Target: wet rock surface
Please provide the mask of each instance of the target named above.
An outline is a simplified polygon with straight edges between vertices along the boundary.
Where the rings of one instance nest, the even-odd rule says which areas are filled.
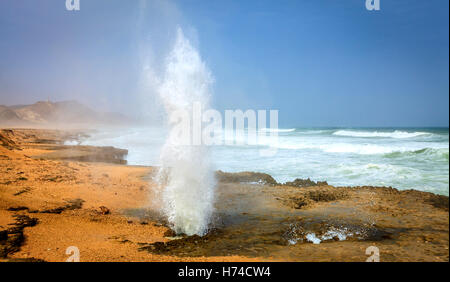
[[[325,181],[318,181],[316,182],[309,179],[311,178],[306,179],[302,179],[298,178],[293,181],[284,183],[283,185],[287,186],[298,187],[303,187],[322,186],[326,186],[329,184]]]
[[[84,200],[80,199],[70,199],[72,200],[67,200],[67,204],[63,206],[55,208],[38,210],[33,210],[25,206],[20,206],[10,207],[6,210],[11,211],[27,211],[30,213],[41,213],[56,214],[60,214],[64,211],[66,210],[70,210],[81,209],[83,204]]]
[[[352,241],[375,242],[394,240],[403,229],[383,228],[360,222],[351,224],[345,222],[321,220],[306,220],[300,219],[293,223],[287,223],[282,221],[274,222],[258,227],[252,227],[247,224],[214,229],[203,236],[194,235],[190,236],[183,235],[171,238],[167,241],[140,245],[139,250],[156,254],[182,256],[190,257],[213,256],[241,255],[249,257],[264,257],[282,250],[287,247],[296,245],[300,247],[304,244],[308,245],[341,241],[352,242]],[[299,251],[294,249],[292,253]]]
[[[125,156],[128,154],[128,150],[113,148],[115,147],[102,147],[80,146],[64,146],[55,151],[48,153],[43,154],[33,157],[37,159],[62,160],[67,160],[89,162],[101,162],[121,164],[126,164]]]
[[[0,258],[6,258],[8,255],[19,251],[21,246],[25,241],[25,237],[23,233],[25,227],[31,227],[35,226],[39,221],[35,218],[31,218],[26,215],[13,215],[15,222],[12,227],[10,227],[4,230],[0,230]]]
[[[243,172],[235,172],[231,173],[220,171],[216,171],[216,178],[219,182],[228,183],[236,183],[259,184],[263,184],[284,186],[299,187],[327,186],[329,184],[325,181],[313,181],[309,178],[305,179],[298,178],[293,181],[284,183],[279,183],[270,175],[265,173],[245,171]]]
[[[432,194],[427,201],[429,203],[433,206],[437,208],[441,209],[447,212],[449,211],[449,197],[441,195],[436,195]]]
[[[282,237],[286,244],[291,245],[299,243],[309,243],[318,244],[326,242],[341,241],[350,241],[354,240],[365,241],[378,241],[392,239],[400,232],[406,231],[402,229],[381,228],[371,224],[362,222],[349,223],[344,221],[334,220],[314,220],[302,219],[297,222],[289,224],[289,226],[285,233],[283,233]]]
[[[230,183],[244,183],[265,184],[276,185],[278,184],[273,177],[268,174],[264,173],[252,172],[246,172],[230,173],[224,172],[220,170],[216,172],[216,177],[219,182]]]
[[[366,260],[365,249],[370,246],[376,246],[384,251],[384,261],[417,261],[419,257],[434,254],[433,259],[446,260],[449,255],[443,251],[448,247],[448,224],[444,222],[449,217],[438,207],[434,208],[427,200],[433,196],[421,192],[401,191],[388,187],[362,187],[356,188],[323,186],[287,187],[227,183],[219,187],[219,197],[214,222],[210,232],[203,236],[194,235],[190,236],[168,232],[165,240],[149,244],[138,244],[138,250],[155,254],[182,257],[243,256],[251,258],[269,257],[275,259],[301,261],[332,261],[349,260],[362,261]],[[439,220],[423,215],[435,212]],[[305,204],[298,209],[298,202]]]

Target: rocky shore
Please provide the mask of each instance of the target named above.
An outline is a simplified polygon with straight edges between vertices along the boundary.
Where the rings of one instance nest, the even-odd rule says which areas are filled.
[[[449,261],[449,226],[448,197],[414,190],[400,191],[391,187],[334,187],[325,182],[315,182],[309,179],[298,179],[285,183],[277,183],[270,175],[252,172],[230,173],[218,171],[216,175],[218,181],[216,207],[209,233],[204,237],[174,234],[159,213],[157,186],[151,178],[155,168],[129,166],[125,165],[126,149],[72,145],[85,136],[85,132],[29,129],[0,129],[0,261],[66,261],[66,248],[74,246],[80,250],[80,261],[366,261],[366,248],[375,247],[379,249],[381,261]]]

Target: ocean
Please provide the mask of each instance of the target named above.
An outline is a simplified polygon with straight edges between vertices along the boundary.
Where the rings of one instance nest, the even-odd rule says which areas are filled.
[[[272,137],[268,136],[257,145],[222,145],[209,147],[213,169],[230,172],[247,171],[263,172],[271,175],[279,182],[291,181],[296,178],[309,178],[316,181],[326,181],[333,186],[391,186],[400,190],[415,189],[449,196],[449,128],[287,128],[278,130],[278,142],[271,142]],[[165,141],[166,131],[156,128],[131,128],[125,130],[103,131],[92,134],[90,138],[83,141],[85,145],[112,146],[129,149],[127,160],[129,165],[159,165],[160,150]],[[260,150],[269,145],[278,149],[273,156],[267,157],[261,155]]]

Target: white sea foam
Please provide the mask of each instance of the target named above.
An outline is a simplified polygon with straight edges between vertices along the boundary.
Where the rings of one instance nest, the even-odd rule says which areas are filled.
[[[169,134],[161,151],[160,157],[161,167],[158,177],[160,183],[163,188],[162,196],[164,211],[173,229],[178,233],[204,235],[207,230],[209,221],[213,210],[214,190],[215,185],[207,147],[201,146],[186,145],[173,129],[177,126],[177,114],[182,111],[192,112],[193,102],[199,102],[203,109],[208,108],[212,76],[197,52],[179,29],[175,45],[166,62],[166,71],[158,91],[167,112],[169,125]]]
[[[265,132],[277,132],[282,133],[293,132],[297,129],[293,128],[288,129],[274,128],[263,128],[258,131]]]
[[[329,144],[317,146],[325,152],[332,153],[352,153],[364,155],[383,154],[389,153],[397,151],[405,151],[409,149],[403,148],[387,146],[383,146],[370,144],[356,144],[338,143],[336,144]]]
[[[314,244],[319,244],[323,241],[328,241],[332,240],[336,238],[340,241],[344,241],[349,237],[350,237],[354,236],[353,232],[350,231],[346,228],[339,228],[331,227],[327,232],[320,236],[318,236],[313,232],[307,233],[305,237],[306,240]]]
[[[315,149],[320,150],[324,152],[331,153],[352,153],[364,155],[381,154],[385,154],[395,152],[413,151],[414,149],[404,147],[388,146],[369,144],[340,143],[318,144],[308,142],[303,143],[299,141],[295,143],[290,140],[284,143],[282,139],[277,146],[280,149],[290,149],[294,150],[311,149]]]
[[[382,155],[394,153],[415,153],[422,150],[443,150],[444,154],[446,149],[444,145],[436,143],[420,143],[410,144],[396,143],[398,144],[390,143],[383,143],[377,144],[371,143],[341,142],[329,142],[325,143],[321,140],[314,142],[308,139],[300,137],[296,138],[286,138],[280,137],[276,143],[271,142],[270,136],[259,138],[257,145],[274,146],[279,149],[296,150],[319,150],[327,153],[346,154],[371,155]]]
[[[431,133],[423,132],[409,132],[396,130],[392,132],[367,131],[363,131],[343,130],[339,130],[335,132],[334,131],[333,135],[342,136],[355,137],[374,138],[376,137],[381,138],[379,137],[386,138],[394,138],[398,139],[407,138],[411,138],[420,136],[431,135]]]
[[[315,234],[316,233],[308,233],[305,237],[307,241],[309,241],[313,243],[314,244],[320,244],[322,240],[318,238]]]
[[[334,238],[338,238],[338,240],[343,241],[347,239],[347,237],[349,237],[353,236],[353,233],[345,229],[331,228],[323,235],[322,235],[321,239],[324,241],[331,240]]]

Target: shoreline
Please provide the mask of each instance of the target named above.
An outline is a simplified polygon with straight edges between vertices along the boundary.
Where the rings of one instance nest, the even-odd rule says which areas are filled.
[[[384,250],[385,259],[392,261],[448,261],[448,196],[414,190],[399,190],[389,187],[334,187],[325,182],[297,179],[287,183],[278,183],[268,174],[251,172],[233,173],[217,172],[218,184],[216,211],[211,232],[203,239],[188,237],[173,241],[170,230],[157,214],[158,208],[152,201],[157,185],[148,179],[155,167],[127,165],[117,160],[126,153],[121,149],[89,146],[64,145],[65,138],[72,138],[84,132],[34,129],[2,129],[0,133],[0,163],[2,171],[0,187],[0,250],[9,250],[2,260],[28,260],[65,261],[65,248],[79,244],[82,261],[261,261],[265,260],[284,261],[364,261],[366,257],[362,248],[371,244],[390,249]],[[22,242],[9,240],[16,235],[5,230],[15,225],[18,216],[38,219],[34,225],[23,226],[21,233],[27,239]],[[345,240],[333,237],[331,242],[325,234],[342,227],[365,234],[359,239],[348,233]],[[306,237],[312,233],[323,241],[315,245]],[[81,199],[78,206],[71,206],[70,201]],[[196,251],[186,254],[183,250],[194,248]],[[65,150],[70,150],[68,156],[60,153]],[[246,238],[246,232],[250,233],[255,238]]]

